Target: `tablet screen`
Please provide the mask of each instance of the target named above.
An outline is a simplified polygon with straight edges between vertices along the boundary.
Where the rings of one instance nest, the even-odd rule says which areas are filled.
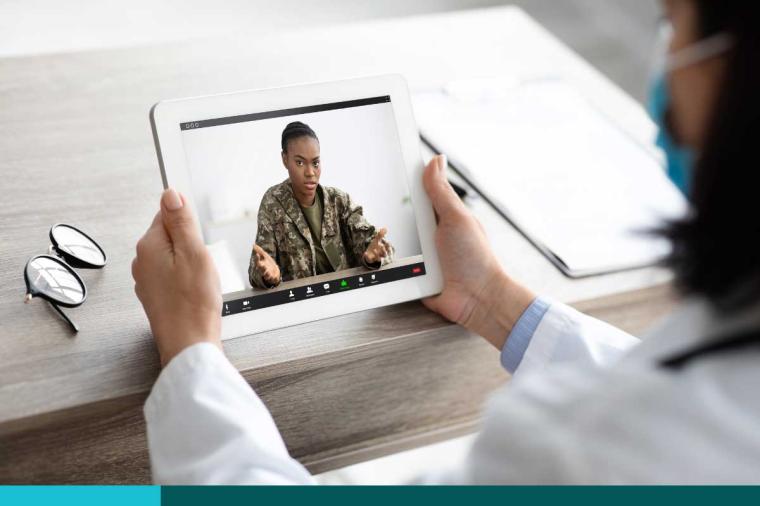
[[[390,95],[217,118],[204,118],[180,124],[192,191],[203,235],[219,273],[224,299],[223,316],[374,286],[426,274],[415,217]]]

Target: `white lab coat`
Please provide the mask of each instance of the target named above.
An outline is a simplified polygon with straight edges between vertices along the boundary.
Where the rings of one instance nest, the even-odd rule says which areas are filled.
[[[552,304],[537,328],[512,381],[493,396],[486,407],[481,430],[465,462],[452,462],[419,478],[421,483],[503,484],[568,483],[760,483],[760,354],[750,348],[703,357],[675,372],[658,367],[655,360],[687,348],[704,339],[760,323],[760,312],[756,308],[728,321],[720,319],[705,302],[695,301],[686,304],[632,351],[638,339],[556,302]],[[182,351],[162,372],[145,404],[148,440],[154,481],[163,484],[310,484],[314,481],[305,468],[289,456],[278,431],[264,404],[219,350],[210,344],[199,344]]]

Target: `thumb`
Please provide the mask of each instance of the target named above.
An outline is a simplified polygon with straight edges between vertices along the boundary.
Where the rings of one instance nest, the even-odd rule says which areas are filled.
[[[161,213],[164,226],[170,238],[175,250],[180,249],[190,250],[199,246],[202,242],[199,232],[196,227],[193,217],[184,197],[172,188],[168,188],[162,195],[161,202]]]
[[[423,185],[431,201],[436,213],[441,217],[450,212],[462,210],[464,205],[456,194],[446,178],[445,168],[446,168],[446,155],[436,155],[430,162],[425,169],[423,175]]]
[[[439,300],[440,296],[433,296],[431,297],[426,297],[421,300],[424,306],[428,309],[439,314],[440,310],[439,305]]]

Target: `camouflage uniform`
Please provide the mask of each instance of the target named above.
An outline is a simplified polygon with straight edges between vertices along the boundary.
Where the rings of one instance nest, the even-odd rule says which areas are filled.
[[[285,181],[268,189],[262,199],[258,213],[258,225],[256,243],[272,257],[279,267],[282,282],[316,275],[315,249],[311,231],[291,187],[289,179]],[[317,198],[323,197],[323,212],[321,244],[334,271],[360,266],[372,269],[391,262],[393,255],[392,245],[390,254],[374,265],[367,265],[362,257],[377,230],[364,218],[362,207],[355,204],[347,193],[336,188],[318,185]],[[256,254],[252,253],[249,266],[249,279],[252,286],[268,288],[256,266]]]

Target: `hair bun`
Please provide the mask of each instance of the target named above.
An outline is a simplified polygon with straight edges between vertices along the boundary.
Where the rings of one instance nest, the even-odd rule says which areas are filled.
[[[283,152],[287,152],[287,145],[289,141],[302,137],[310,137],[318,141],[318,138],[315,132],[305,123],[299,121],[295,121],[288,124],[282,132],[281,147]]]

